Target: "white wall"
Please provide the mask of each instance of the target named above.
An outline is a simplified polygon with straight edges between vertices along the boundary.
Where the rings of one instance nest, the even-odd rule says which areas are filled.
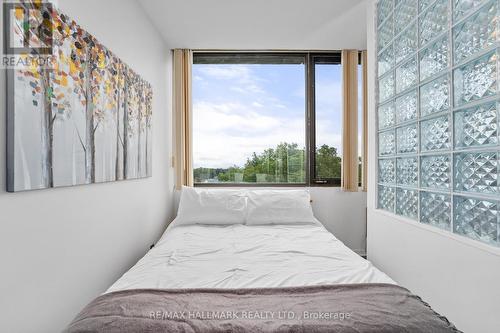
[[[12,333],[19,332],[58,332],[92,299],[102,292],[145,253],[149,247],[161,234],[173,213],[172,186],[169,163],[170,149],[170,57],[165,44],[138,4],[132,0],[58,0],[62,11],[73,18],[119,56],[153,85],[154,95],[153,130],[154,134],[153,177],[148,179],[10,194],[5,192],[6,139],[5,108],[5,71],[0,71],[0,297],[0,331]]]
[[[368,259],[402,285],[423,298],[437,311],[446,316],[460,329],[467,333],[493,333],[499,331],[500,318],[498,314],[500,295],[500,250],[430,227],[391,214],[376,210],[376,176],[375,171],[376,159],[375,70],[370,70],[369,75],[369,189],[367,201],[368,207]],[[374,0],[369,0],[369,5],[367,9],[369,68],[375,69]]]
[[[315,216],[323,223],[326,228],[351,249],[361,255],[366,255],[366,193],[362,192],[343,192],[339,189],[315,187],[310,189],[313,209]]]

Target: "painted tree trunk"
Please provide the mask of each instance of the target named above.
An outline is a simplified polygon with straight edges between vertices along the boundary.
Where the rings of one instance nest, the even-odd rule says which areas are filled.
[[[92,146],[94,146],[93,123],[93,111],[91,105],[87,105],[86,108],[86,167],[86,179],[87,183],[93,183],[95,179],[95,172],[94,165],[95,165],[93,160],[94,154],[92,154]]]
[[[124,179],[128,179],[128,167],[127,163],[128,157],[127,158],[128,150],[128,96],[129,93],[128,88],[129,90],[127,79],[125,79],[124,98],[124,104],[123,127],[123,175]]]
[[[119,88],[117,92],[116,111],[116,129],[117,133],[116,142],[116,149],[115,170],[115,180],[119,180],[122,176],[120,171],[120,118],[121,96],[121,92]]]
[[[148,160],[149,156],[148,150],[149,148],[149,117],[150,116],[146,115],[145,130],[145,157],[146,175],[144,176],[149,176],[149,170],[150,166],[149,159]]]
[[[137,131],[138,129],[138,135],[137,164],[137,177],[141,177],[142,175],[142,148],[141,144],[142,136],[142,109],[143,105],[141,101],[138,106],[138,110],[137,117],[138,126]]]
[[[92,131],[91,134],[91,142],[90,146],[91,160],[91,183],[95,183],[96,179],[95,177],[96,173],[95,168],[96,161],[95,156],[96,149],[95,148],[95,132],[97,128],[97,126],[95,123],[95,116],[94,118],[93,113],[92,111],[91,121],[90,123]]]
[[[93,100],[92,83],[93,79],[92,75],[91,64],[88,62],[86,72],[87,70],[86,81],[86,93],[85,91],[86,99],[86,116],[85,114],[86,122],[86,183],[95,183],[95,152],[94,119],[94,111]]]
[[[43,120],[42,133],[42,140],[44,148],[43,157],[43,163],[42,167],[45,185],[48,187],[54,187],[53,170],[53,125],[52,104],[51,100],[52,92],[50,82],[50,70],[46,68],[42,70],[42,77],[44,96]]]

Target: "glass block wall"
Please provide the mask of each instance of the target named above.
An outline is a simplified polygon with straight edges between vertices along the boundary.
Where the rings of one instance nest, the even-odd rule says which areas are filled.
[[[377,15],[378,136],[378,208],[438,228],[495,246],[500,247],[500,190],[498,181],[500,168],[499,121],[499,55],[500,21],[499,16],[500,0],[378,0]]]

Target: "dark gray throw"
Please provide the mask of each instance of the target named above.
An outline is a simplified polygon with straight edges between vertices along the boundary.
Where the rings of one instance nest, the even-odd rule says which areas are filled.
[[[401,287],[387,284],[351,284],[347,285],[316,286],[288,288],[250,289],[229,290],[225,289],[200,289],[166,290],[142,289],[120,291],[101,295],[84,308],[66,329],[65,332],[167,332],[171,333],[184,332],[333,332],[345,333],[372,332],[396,333],[409,332],[433,333],[446,332],[459,332],[448,320],[435,312],[418,297]]]

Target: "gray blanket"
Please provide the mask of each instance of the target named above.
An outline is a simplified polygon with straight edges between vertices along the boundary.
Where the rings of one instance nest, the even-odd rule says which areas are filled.
[[[289,288],[249,289],[232,290],[222,289],[148,290],[127,290],[105,294],[97,298],[83,309],[67,328],[65,332],[224,332],[350,332],[382,332],[387,333],[418,332],[427,333],[450,332],[459,332],[447,319],[439,315],[420,299],[402,287],[386,284],[353,284],[349,285],[318,286]]]

